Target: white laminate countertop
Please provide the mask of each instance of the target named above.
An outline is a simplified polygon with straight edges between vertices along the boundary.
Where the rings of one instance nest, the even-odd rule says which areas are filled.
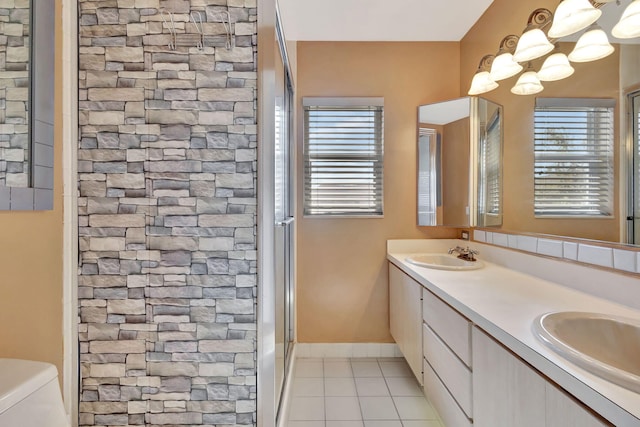
[[[441,253],[448,248],[462,242],[453,240],[426,240],[421,243],[417,241],[388,241],[387,259],[488,333],[520,357],[615,425],[627,427],[640,426],[640,394],[621,387],[594,375],[568,361],[545,346],[535,337],[532,328],[534,320],[542,314],[554,311],[583,311],[617,315],[640,320],[640,311],[527,274],[486,261],[482,255],[482,251],[491,252],[492,248],[484,244],[479,258],[486,264],[482,269],[467,271],[449,271],[424,268],[405,262],[406,258],[417,253]],[[541,258],[533,256],[539,263]],[[612,273],[612,281],[617,276]]]

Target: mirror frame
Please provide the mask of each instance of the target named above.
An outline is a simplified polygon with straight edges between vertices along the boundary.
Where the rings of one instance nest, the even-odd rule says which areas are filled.
[[[29,131],[30,187],[14,187],[0,186],[0,210],[18,211],[53,210],[54,165],[55,77],[55,33],[56,1],[35,1],[31,0],[30,39]]]

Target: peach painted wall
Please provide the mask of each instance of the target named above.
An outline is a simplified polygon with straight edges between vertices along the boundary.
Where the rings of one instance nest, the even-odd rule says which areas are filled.
[[[388,274],[386,258],[386,239],[411,238],[447,238],[456,236],[457,230],[444,228],[421,228],[416,226],[417,109],[419,105],[459,97],[459,43],[299,42],[297,48],[297,105],[300,113],[302,97],[385,97],[385,120],[384,219],[349,219],[303,218],[302,213],[302,114],[298,114],[297,146],[298,150],[297,211],[297,337],[299,342],[394,342],[389,332],[388,297]]]
[[[533,208],[533,110],[536,97],[556,97],[619,98],[619,77],[618,72],[619,48],[615,53],[605,59],[584,64],[574,63],[575,72],[573,76],[558,82],[544,82],[545,90],[538,95],[528,96],[518,96],[510,93],[510,88],[515,84],[517,76],[501,82],[500,88],[480,96],[502,105],[504,109],[504,216],[503,229],[560,235],[610,241],[619,241],[619,214],[618,186],[614,190],[614,217],[610,219],[535,219]],[[460,94],[466,94],[479,62],[484,55],[496,53],[503,37],[509,34],[521,35],[530,13],[537,8],[544,7],[553,12],[558,4],[557,0],[496,0],[461,41],[461,77]],[[617,180],[619,150],[617,146],[614,155]],[[561,43],[563,51],[568,53],[572,47],[570,43]],[[537,59],[533,64],[537,70],[543,61]],[[615,124],[619,122],[619,108],[616,108]],[[616,125],[616,141],[618,141],[619,129]]]
[[[62,276],[63,208],[62,185],[62,130],[60,124],[62,120],[62,112],[60,108],[56,113],[55,147],[54,154],[54,209],[50,211],[18,212],[0,211],[0,291],[0,357],[29,359],[50,362],[56,365],[62,379],[63,343],[62,314]],[[62,78],[62,57],[56,56],[56,103],[60,106]],[[56,24],[56,52],[62,52],[61,6],[58,0]]]

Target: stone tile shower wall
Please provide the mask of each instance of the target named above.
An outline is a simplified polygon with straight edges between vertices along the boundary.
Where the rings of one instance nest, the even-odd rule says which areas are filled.
[[[29,0],[6,0],[0,2],[0,182],[1,186],[25,187],[29,186],[29,142],[28,115],[29,77],[30,13],[29,8],[30,4]]]
[[[80,125],[79,158],[80,271],[79,290],[81,379],[80,420],[81,426],[148,425],[239,425],[256,424],[256,96],[256,0],[202,0],[79,0]],[[189,22],[190,12],[199,11],[204,19],[205,46],[201,51],[194,46],[199,37],[181,36],[182,41],[194,39],[194,45],[168,48],[171,38],[159,10],[172,11],[179,33],[197,33]],[[219,13],[228,10],[234,23],[235,47],[227,50]]]

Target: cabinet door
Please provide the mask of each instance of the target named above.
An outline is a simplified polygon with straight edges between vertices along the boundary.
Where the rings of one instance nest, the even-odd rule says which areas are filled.
[[[404,306],[406,323],[405,328],[406,350],[405,357],[411,369],[421,385],[423,381],[422,368],[423,353],[422,346],[422,286],[405,274],[405,297]]]
[[[473,393],[474,427],[539,427],[545,425],[545,381],[540,375],[475,326],[472,333],[473,375]]]
[[[389,264],[390,331],[406,360],[421,385],[423,381],[422,374],[422,322],[421,285],[404,273],[393,264]]]
[[[613,426],[610,423],[588,410],[585,406],[552,383],[546,383],[546,427],[602,427]]]
[[[402,307],[403,295],[402,276],[404,273],[393,264],[389,263],[389,303],[390,331],[392,336],[400,348],[402,342],[404,342],[402,334],[402,319],[403,311]]]

